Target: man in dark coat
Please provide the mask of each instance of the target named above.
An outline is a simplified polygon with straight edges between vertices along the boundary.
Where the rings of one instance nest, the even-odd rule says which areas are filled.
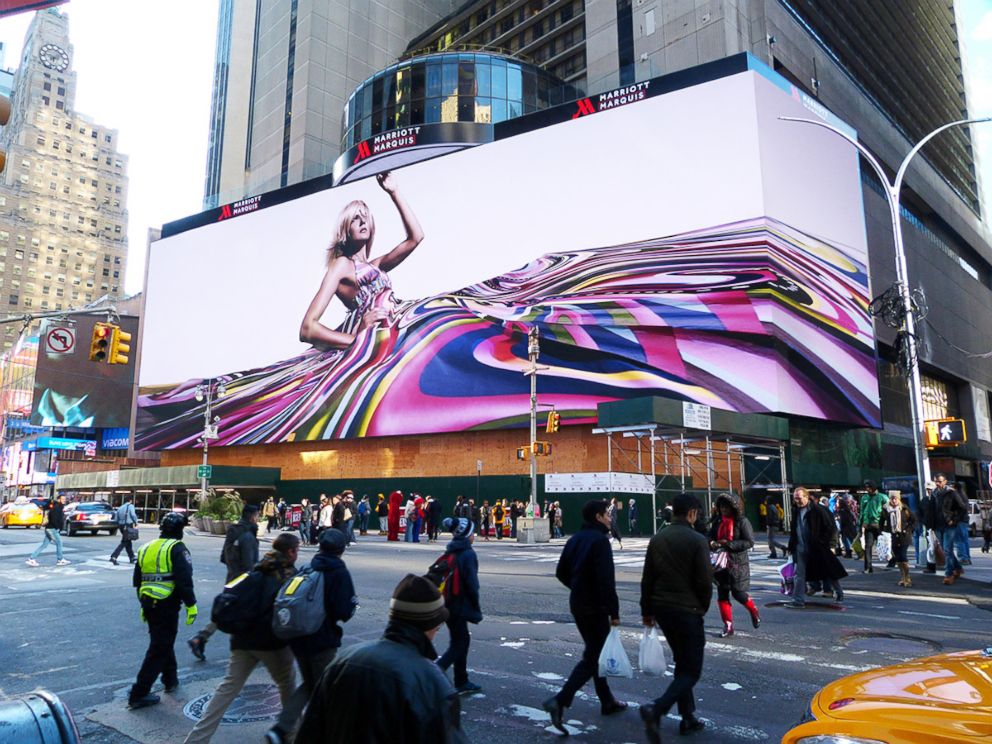
[[[576,665],[559,693],[543,702],[542,707],[549,713],[552,725],[567,736],[563,721],[563,711],[572,704],[575,694],[592,677],[603,715],[610,715],[625,710],[628,705],[615,699],[605,678],[598,675],[598,659],[612,626],[618,626],[620,622],[618,597],[616,592],[613,556],[609,541],[610,523],[607,513],[607,501],[594,500],[586,503],[582,510],[583,527],[566,542],[557,566],[556,575],[559,581],[570,589],[570,609],[585,646],[582,658]]]
[[[839,580],[849,575],[834,554],[832,546],[836,538],[836,523],[827,508],[810,499],[807,489],[801,486],[793,490],[792,522],[788,549],[794,559],[796,570],[792,600],[786,607],[799,608],[805,607],[806,595],[806,582],[829,582],[836,596],[836,602],[842,602],[844,597]]]
[[[446,622],[450,638],[449,647],[437,662],[438,667],[445,671],[453,664],[455,690],[460,694],[472,693],[480,690],[481,686],[468,680],[467,659],[470,643],[468,623],[477,624],[483,619],[480,606],[477,556],[473,547],[475,523],[465,518],[446,518],[443,522],[443,529],[452,533],[452,540],[447,544],[445,554],[454,557],[454,566],[445,583],[443,595],[449,616]]]
[[[766,511],[766,520],[767,542],[769,553],[769,557],[773,559],[777,558],[777,550],[781,551],[784,555],[786,551],[786,547],[777,541],[775,536],[777,532],[781,527],[781,521],[778,511],[778,505],[780,501],[780,497],[774,494],[769,494],[766,499],[765,503]]]
[[[671,649],[675,667],[672,681],[662,695],[649,704],[640,706],[640,714],[650,744],[661,744],[660,721],[675,704],[681,717],[680,734],[688,734],[703,728],[704,724],[694,716],[695,709],[694,686],[701,676],[705,644],[703,619],[711,603],[713,575],[708,541],[693,527],[702,509],[697,499],[689,494],[680,494],[671,501],[672,521],[668,527],[651,538],[647,551],[642,575],[640,604],[643,624],[647,627],[659,625]]]
[[[467,740],[460,727],[460,705],[458,697],[443,673],[432,661],[437,657],[432,641],[449,614],[437,587],[425,577],[407,575],[397,586],[390,601],[389,622],[381,639],[354,645],[339,654],[320,679],[305,713],[295,744],[323,744],[327,742],[360,742],[364,744],[466,744]]]
[[[935,473],[934,480],[936,487],[933,493],[934,499],[940,503],[941,509],[939,525],[943,550],[945,557],[945,576],[943,583],[949,585],[954,583],[964,572],[960,561],[961,557],[955,554],[955,550],[959,543],[960,532],[967,534],[968,524],[968,502],[956,489],[949,485],[945,473]]]

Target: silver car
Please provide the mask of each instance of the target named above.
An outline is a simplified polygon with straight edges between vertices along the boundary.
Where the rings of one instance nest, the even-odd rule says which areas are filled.
[[[100,530],[105,530],[112,535],[116,535],[119,526],[115,520],[116,510],[105,502],[78,502],[66,505],[64,513],[65,521],[61,534],[71,537],[81,530],[87,530],[94,535]]]

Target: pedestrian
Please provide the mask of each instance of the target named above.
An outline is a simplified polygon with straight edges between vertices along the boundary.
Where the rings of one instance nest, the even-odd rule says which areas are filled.
[[[717,585],[719,611],[724,625],[720,637],[734,636],[733,611],[730,600],[731,596],[746,608],[750,616],[753,628],[757,629],[761,623],[758,608],[749,594],[750,572],[748,553],[754,545],[753,531],[749,520],[743,515],[740,502],[733,494],[721,493],[715,501],[721,516],[710,533],[710,548],[721,563],[715,563],[714,577]],[[720,553],[725,553],[727,558],[719,559]]]
[[[927,541],[926,560],[926,565],[922,572],[930,574],[936,574],[938,560],[937,557],[938,553],[942,553],[940,529],[943,523],[941,505],[933,495],[937,485],[932,481],[927,481],[925,485],[925,491],[918,507],[918,519],[924,528]]]
[[[367,536],[368,532],[368,524],[371,511],[371,507],[368,495],[364,495],[357,506],[359,536]]]
[[[283,708],[287,706],[295,688],[294,658],[285,641],[276,637],[272,629],[273,603],[282,585],[296,573],[295,565],[300,542],[297,536],[286,532],[273,539],[272,548],[251,570],[255,577],[241,575],[224,588],[256,577],[260,579],[252,609],[259,608],[257,615],[245,620],[246,630],[231,634],[230,643],[231,652],[226,675],[210,699],[204,712],[186,738],[184,744],[198,744],[210,741],[227,709],[239,694],[256,666],[262,663],[277,686]]]
[[[286,517],[288,506],[284,498],[280,497],[277,507],[278,516],[280,529],[286,529]]]
[[[852,545],[857,535],[859,522],[857,504],[850,493],[844,493],[837,502],[836,508],[844,557],[849,559],[853,558]]]
[[[252,570],[259,558],[259,550],[257,536],[259,510],[256,505],[244,505],[241,520],[227,529],[220,559],[226,565],[226,576],[225,583],[229,583],[237,577]],[[205,646],[217,629],[217,625],[212,621],[187,642],[192,654],[201,661],[205,661]]]
[[[44,532],[41,543],[37,546],[26,561],[27,566],[36,567],[40,565],[36,559],[40,556],[49,543],[54,543],[56,551],[56,566],[70,565],[70,561],[64,558],[60,532],[65,526],[64,508],[65,504],[65,496],[60,494],[53,500],[48,502],[44,510],[43,523]]]
[[[109,559],[114,565],[118,565],[117,559],[122,550],[126,550],[131,564],[136,562],[133,546],[133,540],[137,539],[137,526],[138,522],[136,512],[133,505],[133,496],[128,494],[124,497],[122,505],[117,510],[115,516],[115,523],[117,524],[121,540],[112,553]]]
[[[192,564],[189,552],[182,540],[186,518],[184,514],[170,512],[163,517],[160,526],[160,537],[146,544],[139,549],[132,582],[137,591],[141,620],[148,625],[149,644],[135,682],[130,689],[128,697],[128,708],[135,709],[151,706],[161,701],[159,695],[151,693],[151,686],[160,676],[167,694],[175,691],[178,686],[178,667],[173,645],[177,636],[180,605],[186,605],[186,626],[194,622],[198,614],[192,575]]]
[[[292,730],[299,724],[300,718],[324,671],[333,660],[340,646],[343,633],[339,623],[347,622],[354,614],[359,604],[351,576],[342,558],[348,540],[341,530],[331,528],[321,533],[319,553],[311,560],[310,568],[323,574],[323,606],[325,613],[324,622],[314,634],[291,639],[289,645],[300,669],[302,681],[283,708],[277,722],[267,733],[267,741],[271,744],[292,741]],[[297,736],[296,742],[304,741]]]
[[[611,539],[616,539],[621,550],[623,549],[621,535],[618,526],[619,512],[622,506],[616,497],[611,499],[607,508],[607,513],[609,520],[609,528]]]
[[[262,515],[266,520],[266,533],[270,533],[277,525],[278,510],[273,498],[269,497],[265,502],[262,509]]]
[[[517,536],[517,526],[518,520],[524,512],[523,508],[519,500],[513,500],[511,504],[509,512],[510,522],[511,520],[510,538],[514,540]]]
[[[449,647],[437,662],[439,668],[446,672],[449,667],[454,666],[454,684],[456,692],[463,694],[479,691],[481,687],[468,679],[467,662],[471,636],[467,623],[477,624],[483,620],[479,598],[478,559],[472,545],[475,537],[473,521],[462,518],[446,518],[442,525],[444,530],[452,533],[452,540],[446,545],[444,557],[452,557],[453,566],[444,586],[442,594],[449,614],[446,623],[449,633]]]
[[[863,485],[867,489],[867,493],[861,497],[859,508],[859,522],[862,532],[862,544],[864,552],[864,566],[863,573],[873,573],[872,555],[875,544],[880,533],[880,524],[885,501],[885,497],[878,492],[876,484],[870,480],[866,480]]]
[[[394,590],[390,603],[389,620],[382,638],[352,646],[340,653],[319,680],[295,741],[299,744],[319,744],[323,742],[362,742],[366,744],[422,743],[465,744],[467,740],[460,728],[460,706],[458,697],[443,673],[432,661],[437,657],[432,641],[449,614],[436,586],[426,578],[410,574],[403,578]]]
[[[992,505],[988,502],[982,502],[979,508],[981,520],[981,531],[983,540],[983,544],[981,548],[981,552],[988,553],[992,544]]]
[[[357,516],[357,507],[354,500],[354,495],[352,491],[347,490],[342,493],[340,501],[343,530],[348,538],[350,544],[357,544],[355,537],[355,523]]]
[[[848,574],[832,551],[832,544],[836,537],[837,529],[833,517],[825,507],[810,499],[808,490],[801,486],[794,489],[790,538],[788,548],[793,557],[795,565],[795,578],[792,600],[787,606],[793,608],[803,608],[806,601],[806,582],[820,582],[824,585],[829,584],[837,602],[843,602],[844,596],[839,580]]]
[[[308,499],[304,497],[301,500],[301,507],[300,520],[298,528],[299,534],[302,544],[307,545],[311,545],[311,534],[310,527],[312,520],[313,512],[313,508]]]
[[[387,536],[388,515],[389,509],[384,494],[379,493],[377,497],[377,503],[375,507],[375,511],[378,521],[378,532],[379,536]]]
[[[766,523],[767,543],[770,559],[778,559],[777,551],[781,551],[783,558],[786,554],[786,546],[776,539],[776,533],[781,529],[781,522],[777,507],[777,502],[781,497],[772,494],[768,494],[765,500],[765,505],[766,513],[765,517]]]
[[[501,540],[503,537],[503,531],[506,514],[505,499],[501,501],[497,500],[493,509],[493,518],[496,532],[497,540]]]
[[[670,646],[675,667],[672,680],[662,695],[650,703],[641,706],[639,711],[649,744],[661,744],[660,722],[676,704],[681,719],[679,727],[680,734],[690,734],[703,728],[704,724],[695,715],[694,686],[701,677],[705,645],[703,619],[711,603],[713,574],[707,540],[693,527],[702,509],[697,499],[689,494],[679,494],[671,501],[672,519],[668,527],[653,536],[648,545],[642,574],[640,602],[643,626],[648,627],[659,626]]]
[[[607,502],[600,500],[590,500],[582,509],[583,527],[567,541],[557,563],[556,576],[561,583],[570,589],[569,607],[579,633],[585,645],[582,657],[573,669],[561,690],[556,695],[542,702],[543,709],[549,713],[552,725],[564,734],[569,734],[563,723],[564,710],[571,706],[578,690],[592,677],[603,715],[610,715],[624,711],[627,705],[614,697],[605,678],[598,674],[598,659],[612,626],[620,625],[619,602],[616,590],[614,562],[609,540],[610,524],[607,514]]]
[[[478,529],[481,522],[481,507],[476,505],[475,500],[470,498],[468,502],[471,516],[471,521],[473,525],[474,529]]]
[[[631,536],[640,536],[640,532],[638,514],[638,508],[636,499],[630,498],[628,502],[628,525]]]
[[[428,494],[425,509],[425,514],[427,529],[428,542],[432,543],[437,541],[438,534],[441,524],[443,508],[440,501]]]
[[[916,518],[910,509],[903,503],[900,491],[892,489],[889,493],[889,501],[885,508],[883,530],[891,535],[892,550],[894,559],[900,570],[901,576],[898,586],[907,587],[912,586],[908,561],[908,548],[913,539],[913,535],[916,525]]]
[[[388,527],[388,532],[387,541],[399,541],[400,519],[403,512],[402,501],[403,494],[399,491],[395,491],[390,494],[389,500],[387,521]]]
[[[340,502],[340,496],[336,494],[329,499],[325,494],[322,494],[320,503],[319,524],[317,539],[319,540],[320,533],[325,530],[334,527],[340,529],[343,510],[339,510],[335,516],[335,508]]]
[[[484,500],[481,508],[480,509],[480,530],[485,542],[490,540],[489,533],[491,529],[492,519],[492,509],[488,500]]]
[[[563,512],[559,501],[555,501],[554,505],[555,507],[555,536],[558,538],[564,538],[563,523]]]
[[[555,522],[557,510],[553,501],[547,505],[545,512],[548,520],[549,528],[549,536],[552,538],[556,537]]]
[[[964,573],[959,556],[955,551],[959,549],[958,544],[958,533],[963,529],[967,533],[968,523],[968,504],[964,497],[954,488],[948,484],[947,478],[944,473],[937,473],[934,477],[935,484],[934,497],[941,505],[942,546],[945,557],[945,577],[943,581],[944,585],[951,585]]]

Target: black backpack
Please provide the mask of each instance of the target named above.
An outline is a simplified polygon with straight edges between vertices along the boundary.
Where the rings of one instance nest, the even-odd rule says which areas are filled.
[[[244,634],[265,623],[271,613],[275,592],[266,590],[266,575],[259,571],[250,571],[235,578],[224,587],[223,591],[214,598],[211,613],[211,619],[221,631],[230,634]]]
[[[439,557],[428,569],[425,577],[437,586],[446,603],[450,603],[451,599],[460,595],[460,573],[457,566],[457,556],[453,553],[446,552]]]

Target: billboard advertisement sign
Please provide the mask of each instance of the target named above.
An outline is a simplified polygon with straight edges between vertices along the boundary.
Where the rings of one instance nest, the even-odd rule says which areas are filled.
[[[30,423],[42,426],[106,427],[125,427],[129,425],[134,376],[134,364],[113,364],[90,361],[88,357],[89,345],[94,326],[102,318],[83,316],[76,319],[74,325],[50,323],[41,333],[42,339],[34,381],[34,392]],[[120,322],[121,329],[136,338],[138,322],[136,317],[122,316]]]
[[[221,421],[215,446],[520,427],[528,419],[527,333],[536,326],[541,340],[539,403],[556,407],[564,423],[592,423],[599,402],[654,395],[740,412],[784,413],[872,427],[881,425],[869,300],[867,253],[857,152],[839,138],[824,137],[811,144],[811,128],[778,120],[780,116],[815,116],[775,73],[751,70],[605,109],[448,155],[173,234],[150,247],[135,446],[143,450],[193,446],[203,429],[204,405],[193,395],[199,383],[224,381],[226,395],[211,404]],[[188,335],[175,329],[195,328],[204,342],[189,354]]]

